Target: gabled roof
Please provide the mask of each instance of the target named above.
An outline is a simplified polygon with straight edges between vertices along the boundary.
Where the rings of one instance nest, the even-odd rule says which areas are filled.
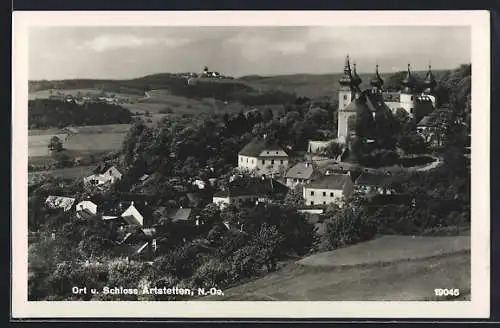
[[[272,151],[282,151],[286,153],[283,147],[279,146],[277,143],[273,142],[266,138],[255,138],[245,146],[239,153],[239,155],[255,157],[259,156],[262,152],[267,150]]]
[[[50,195],[52,196],[48,196],[45,202],[45,204],[48,208],[53,209],[62,209],[66,211],[70,210],[73,205],[75,201],[75,198],[66,197],[60,196],[54,196]]]
[[[376,174],[366,172],[362,172],[360,176],[356,179],[355,184],[355,185],[372,186],[386,186],[390,184],[399,180],[400,180],[400,177],[394,175],[390,175]]]
[[[305,186],[306,188],[321,189],[342,190],[347,183],[350,182],[350,176],[347,174],[341,174],[331,173],[331,174],[320,177]]]
[[[230,183],[227,189],[223,191],[217,192],[213,197],[228,197],[251,196],[268,196],[287,192],[288,188],[280,182],[274,179],[262,178],[249,178],[247,179],[237,179]]]
[[[175,209],[168,212],[167,217],[171,219],[172,219],[173,222],[180,221],[186,221],[190,218],[192,210],[189,208],[178,208],[180,209]]]
[[[285,176],[287,178],[309,179],[313,175],[314,169],[312,163],[303,162],[299,163],[298,163],[288,170]]]

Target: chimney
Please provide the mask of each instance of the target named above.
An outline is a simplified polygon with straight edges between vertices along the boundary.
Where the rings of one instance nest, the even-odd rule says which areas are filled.
[[[326,176],[330,175],[330,170],[326,170],[325,174]]]

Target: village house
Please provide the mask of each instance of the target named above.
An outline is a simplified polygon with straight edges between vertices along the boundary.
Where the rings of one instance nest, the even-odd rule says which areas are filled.
[[[76,216],[81,219],[93,217],[93,216],[97,215],[97,205],[91,201],[87,200],[83,200],[85,201],[80,201],[76,206]]]
[[[114,166],[110,166],[112,167],[106,168],[98,167],[97,172],[91,175],[84,178],[84,184],[87,185],[100,187],[110,185],[122,179],[122,173]]]
[[[294,189],[297,185],[302,184],[306,184],[311,182],[313,178],[314,170],[313,164],[309,162],[300,162],[295,165],[288,170],[285,176],[287,188]]]
[[[45,205],[47,208],[52,210],[61,209],[65,212],[69,211],[72,207],[75,201],[75,199],[74,198],[59,196],[54,196],[50,195],[52,196],[48,196],[45,202]]]
[[[439,147],[441,146],[445,136],[446,127],[451,123],[452,117],[452,110],[445,108],[439,108],[434,111],[428,115],[424,116],[416,125],[417,133],[422,136],[427,143],[432,147]]]
[[[394,194],[395,190],[391,186],[392,183],[398,180],[398,177],[390,175],[377,174],[365,172],[362,172],[356,180],[354,184],[354,189],[356,193],[361,194],[366,196],[383,195],[390,195]]]
[[[251,178],[237,179],[230,183],[226,189],[216,193],[213,197],[213,203],[222,208],[226,207],[227,205],[245,201],[258,202],[270,202],[274,200],[281,199],[286,195],[288,188],[280,182],[271,178],[263,177],[259,178]]]
[[[303,195],[306,205],[326,205],[330,203],[335,203],[341,206],[343,201],[346,197],[350,196],[353,190],[353,184],[349,172],[345,174],[331,173],[327,172],[324,176],[318,178],[303,187]]]
[[[255,138],[242,149],[238,154],[238,168],[241,170],[253,171],[258,175],[284,175],[284,172],[288,166],[289,160],[289,156],[285,150],[275,142],[271,142],[265,134],[262,138]]]
[[[103,220],[115,226],[129,229],[135,227],[149,227],[153,225],[153,210],[147,201],[120,201],[115,204],[107,207],[104,211],[100,211],[100,214]]]

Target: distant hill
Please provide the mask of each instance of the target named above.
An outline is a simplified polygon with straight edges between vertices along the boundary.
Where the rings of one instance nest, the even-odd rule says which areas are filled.
[[[258,90],[265,90],[274,89],[289,93],[294,93],[298,96],[303,97],[315,98],[328,96],[337,101],[337,91],[339,86],[338,81],[344,73],[335,73],[333,74],[297,74],[289,75],[267,76],[250,75],[238,78],[237,81],[241,81],[249,85]],[[366,88],[370,87],[370,81],[374,74],[372,73],[360,73],[359,75],[364,83],[360,84],[362,88]],[[399,76],[404,72],[397,72],[393,73],[382,73],[380,74],[386,83],[390,81],[393,76]],[[450,71],[443,70],[441,71],[432,71],[438,80]],[[424,78],[427,71],[411,71],[420,78]]]
[[[343,73],[325,74],[302,74],[267,76],[250,75],[234,79],[193,78],[188,85],[188,79],[177,74],[167,73],[159,73],[138,78],[125,80],[95,79],[86,79],[43,81],[29,81],[29,92],[53,89],[65,90],[70,89],[96,89],[108,92],[141,95],[150,90],[168,90],[170,94],[193,99],[212,98],[224,101],[238,101],[247,105],[274,104],[278,102],[293,101],[294,96],[301,97],[317,98],[326,96],[335,101],[337,97],[338,81]],[[381,74],[387,85],[398,87],[400,77],[404,72],[386,73]],[[361,87],[366,88],[370,86],[369,82],[374,73],[361,73],[360,76],[363,81]],[[450,71],[433,71],[435,76],[438,80]],[[425,77],[426,71],[414,71],[413,73],[420,78]]]

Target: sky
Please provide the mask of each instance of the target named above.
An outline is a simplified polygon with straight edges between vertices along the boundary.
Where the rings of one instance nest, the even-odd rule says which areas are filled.
[[[323,74],[342,72],[347,53],[357,64],[358,73],[373,72],[377,62],[381,72],[393,72],[406,69],[409,62],[414,70],[425,70],[430,62],[434,69],[451,69],[471,61],[471,32],[469,27],[437,26],[385,26],[341,27],[337,26],[319,27],[249,27],[190,27],[101,27],[93,26],[59,27],[32,27],[29,34],[29,80],[82,78],[123,79],[134,78],[157,73],[200,72],[205,65],[212,71],[217,71],[223,74],[237,77],[245,75],[273,75],[302,73]]]

